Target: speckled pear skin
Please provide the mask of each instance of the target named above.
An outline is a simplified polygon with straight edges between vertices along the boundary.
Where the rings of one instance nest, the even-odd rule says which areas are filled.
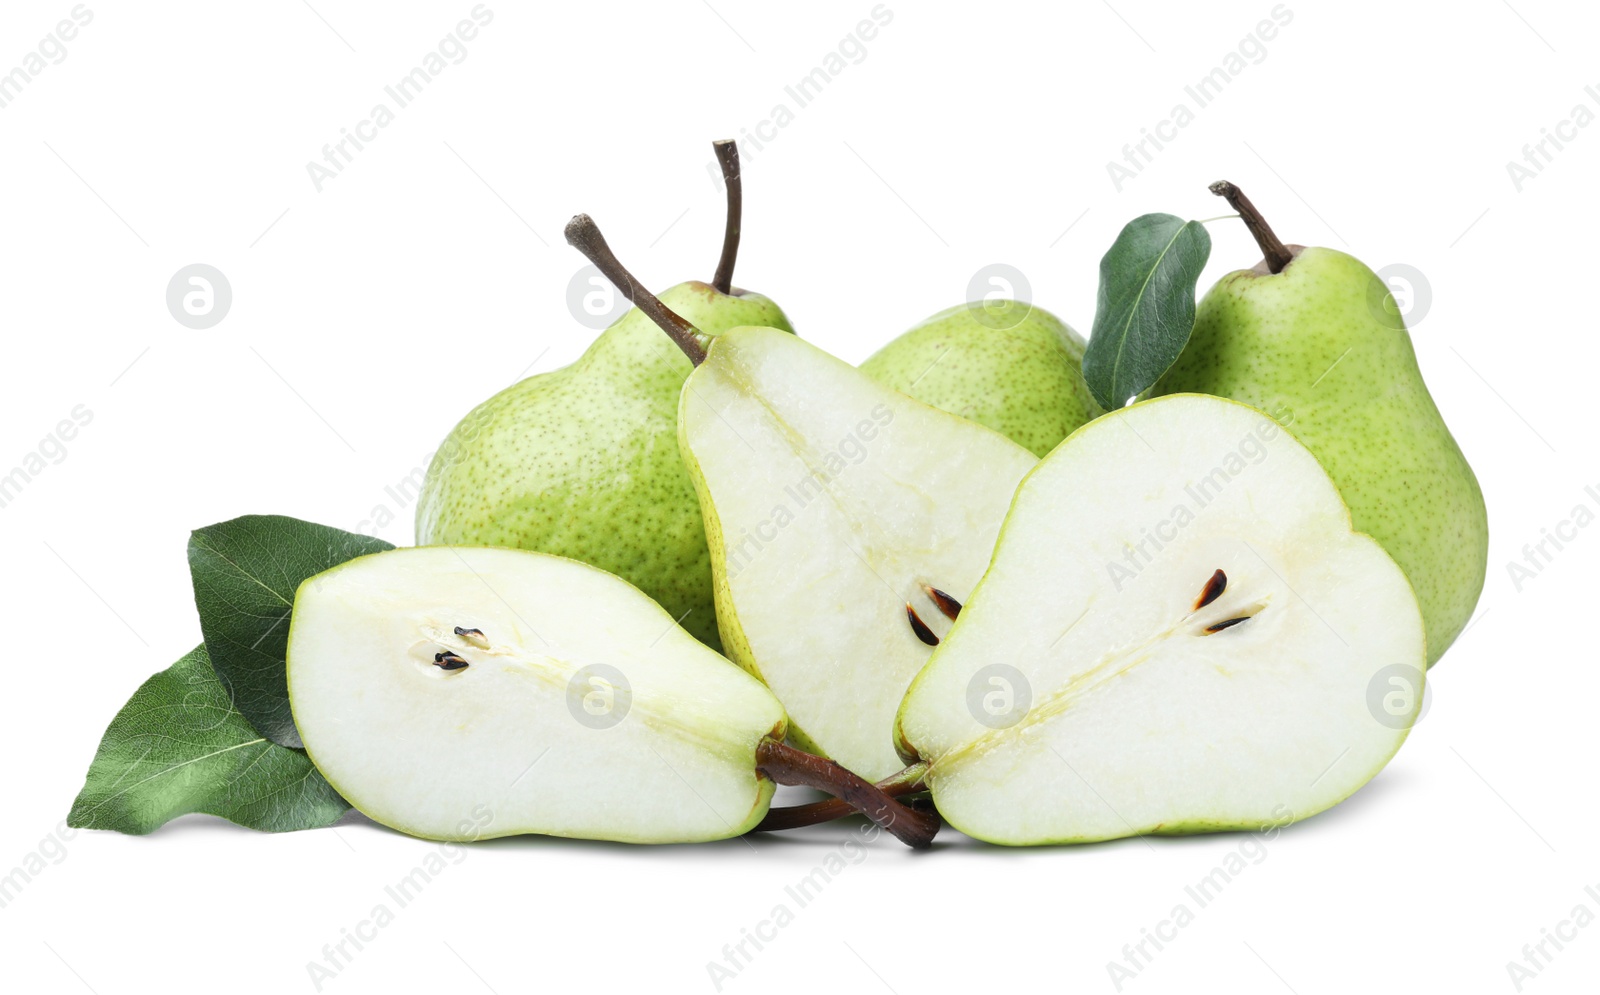
[[[679,450],[677,424],[678,397],[693,365],[645,314],[632,308],[612,325],[569,367],[523,379],[472,410],[444,441],[429,467],[417,511],[416,532],[418,545],[502,546],[540,551],[579,560],[625,578],[660,604],[691,633],[715,650],[721,648],[714,608],[711,564],[699,503]],[[742,291],[723,296],[706,283],[688,282],[673,287],[660,298],[707,336],[749,324],[793,331],[782,311],[766,297]]]
[[[991,428],[1042,458],[1073,430],[1102,413],[1080,374],[1085,344],[1075,331],[1043,308],[1010,300],[963,304],[941,311],[905,332],[861,364],[860,369],[877,381],[932,406]]]
[[[1199,304],[1191,340],[1180,357],[1151,393],[1204,392],[1243,401],[1278,416],[1325,467],[1349,504],[1355,528],[1374,537],[1401,567],[1415,590],[1425,622],[1429,665],[1435,663],[1468,623],[1485,580],[1488,530],[1484,500],[1477,480],[1423,383],[1409,334],[1385,284],[1362,262],[1334,249],[1304,248],[1279,274],[1270,275],[1264,265],[1224,276]]]

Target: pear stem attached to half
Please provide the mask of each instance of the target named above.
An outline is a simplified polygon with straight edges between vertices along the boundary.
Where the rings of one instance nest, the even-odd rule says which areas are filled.
[[[753,832],[778,831],[805,827],[835,820],[851,814],[853,806],[839,798],[832,798],[807,804],[770,809]],[[896,799],[926,791],[928,787],[922,782],[927,770],[927,762],[920,762],[877,782],[875,787],[891,798]]]
[[[1259,212],[1238,186],[1225,180],[1211,184],[1208,189],[1214,194],[1224,198],[1240,215],[1262,250],[1270,272],[1276,274],[1282,271],[1294,257],[1278,238]]]
[[[829,821],[857,810],[910,847],[921,849],[929,848],[940,825],[939,817],[933,813],[917,811],[895,800],[886,790],[867,781],[833,761],[804,752],[772,739],[766,739],[758,746],[756,756],[758,770],[779,784],[807,786],[833,794],[840,802],[828,817],[813,821]],[[778,828],[764,820],[759,829]],[[814,822],[795,822],[789,828],[812,824]]]
[[[732,289],[732,277],[741,235],[742,207],[742,185],[738,149],[735,141],[731,139],[713,141],[713,148],[720,165],[727,197],[726,223],[721,254],[711,285],[721,294],[730,294]]]
[[[567,242],[585,255],[620,292],[667,333],[696,367],[705,360],[706,352],[699,340],[699,334],[692,324],[672,310],[637,282],[611,251],[597,225],[588,214],[578,214],[569,221],[564,232]]]

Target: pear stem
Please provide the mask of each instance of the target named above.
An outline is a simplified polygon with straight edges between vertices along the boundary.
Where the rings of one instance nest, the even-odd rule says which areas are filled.
[[[1214,194],[1225,198],[1239,214],[1262,250],[1270,272],[1276,274],[1282,271],[1294,257],[1277,237],[1255,206],[1234,183],[1223,180],[1211,184],[1208,189]]]
[[[721,254],[712,283],[713,288],[723,294],[731,293],[733,272],[740,242],[742,214],[742,185],[738,149],[735,141],[731,139],[713,141],[714,151],[721,167],[727,199],[726,222]]]
[[[843,803],[838,816],[857,810],[912,848],[922,849],[929,848],[941,822],[936,814],[917,811],[895,800],[883,789],[866,781],[833,761],[815,756],[767,737],[756,749],[757,770],[779,784],[808,786],[832,794]]]
[[[706,352],[693,325],[669,308],[654,295],[640,285],[614,255],[593,219],[586,214],[578,214],[570,220],[565,229],[565,240],[588,258],[621,293],[665,331],[696,367],[706,359]]]
[[[837,797],[807,804],[770,809],[753,831],[760,832],[785,830],[805,827],[835,820],[851,814],[853,810],[850,804]],[[890,798],[897,799],[928,790],[922,781],[927,769],[927,762],[920,762],[877,782],[875,786]]]

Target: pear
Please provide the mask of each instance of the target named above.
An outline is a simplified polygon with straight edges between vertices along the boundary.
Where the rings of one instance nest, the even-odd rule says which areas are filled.
[[[526,378],[473,409],[441,444],[427,472],[417,508],[417,543],[515,547],[572,557],[620,575],[645,591],[701,640],[718,649],[710,560],[697,498],[676,444],[678,396],[692,364],[635,308],[608,327],[576,362],[566,368]],[[782,311],[764,296],[730,287],[740,231],[741,191],[735,144],[720,141],[715,144],[724,169],[730,209],[722,254],[713,284],[691,281],[674,287],[662,296],[708,337],[743,324],[792,330]]]
[[[717,840],[750,831],[766,812],[776,782],[805,784],[840,794],[906,841],[926,846],[937,823],[893,801],[839,767],[781,745],[786,715],[771,691],[687,634],[665,611],[623,580],[575,560],[513,549],[430,547],[392,550],[354,559],[305,581],[296,593],[286,656],[289,691],[296,726],[315,765],[350,803],[377,822],[416,836],[456,841],[528,833],[639,843]]]
[[[1093,421],[1062,443],[1020,486],[989,567],[954,626],[909,690],[896,718],[899,747],[946,820],[972,837],[1003,844],[1086,842],[1136,835],[1263,829],[1312,816],[1348,796],[1375,775],[1398,750],[1420,707],[1425,658],[1423,619],[1405,575],[1376,541],[1355,531],[1334,483],[1307,449],[1264,413],[1237,402],[1200,395],[1180,395],[1136,404]]]
[[[779,329],[756,327],[728,329],[702,350],[692,325],[642,288],[615,259],[591,219],[580,214],[567,227],[567,237],[697,362],[681,393],[680,444],[700,499],[711,551],[719,625],[729,657],[770,686],[789,711],[789,740],[830,757],[859,774],[876,779],[899,768],[891,737],[895,710],[906,688],[960,610],[960,603],[981,576],[1017,484],[1038,460],[1001,434],[887,388],[849,365]]]
[[[1401,566],[1414,587],[1426,621],[1430,666],[1468,625],[1486,577],[1488,530],[1484,499],[1476,478],[1423,382],[1409,334],[1388,287],[1363,262],[1335,249],[1283,245],[1236,186],[1222,181],[1211,188],[1238,208],[1268,257],[1254,268],[1226,274],[1199,303],[1189,344],[1151,393],[1200,391],[1243,401],[1277,414],[1324,465],[1349,504],[1356,528],[1375,537]]]
[[[877,381],[938,408],[994,429],[1041,458],[1068,434],[1101,412],[1081,375],[1085,341],[1058,317],[1025,301],[997,300],[958,305],[937,313],[903,333],[861,364],[860,369]]]

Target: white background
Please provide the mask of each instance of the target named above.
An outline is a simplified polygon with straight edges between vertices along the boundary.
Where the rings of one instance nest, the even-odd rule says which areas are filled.
[[[871,12],[874,0],[533,5],[490,0],[493,22],[319,194],[306,171],[473,8],[473,2],[101,3],[91,24],[0,115],[0,327],[5,349],[0,471],[18,464],[78,404],[94,421],[0,515],[8,632],[0,874],[24,862],[65,815],[105,724],[139,682],[199,642],[183,545],[190,529],[252,511],[288,514],[410,542],[412,508],[389,497],[469,407],[519,376],[570,362],[592,337],[568,312],[567,284],[583,262],[560,238],[572,213],[592,212],[633,271],[656,287],[712,275],[722,224],[708,141],[756,127]],[[1505,165],[1591,97],[1600,9],[1545,0],[1466,0],[1458,4],[1289,0],[1293,21],[1120,192],[1106,170],[1269,15],[1273,1],[936,4],[888,0],[894,20],[760,151],[747,144],[745,240],[736,282],[778,300],[805,338],[855,362],[923,316],[964,299],[974,272],[1000,261],[1027,274],[1033,300],[1088,332],[1100,258],[1126,220],[1153,210],[1206,219],[1227,211],[1204,187],[1222,176],[1243,185],[1286,240],[1346,248],[1375,267],[1404,262],[1426,274],[1433,303],[1413,332],[1426,381],[1481,478],[1492,520],[1489,576],[1476,623],[1432,673],[1433,709],[1389,768],[1345,805],[1282,833],[1124,991],[1515,991],[1505,966],[1600,890],[1593,753],[1600,676],[1593,634],[1600,529],[1584,530],[1518,591],[1506,567],[1583,504],[1600,506],[1590,374],[1600,362],[1592,297],[1600,127],[1586,127],[1518,192]],[[271,836],[191,817],[143,839],[83,832],[0,913],[1,985],[12,991],[311,991],[305,968],[434,848],[352,817],[337,830]],[[325,991],[714,991],[706,970],[856,827],[845,823],[793,835],[655,850],[532,838],[473,847],[346,968]],[[1106,968],[1244,840],[1229,835],[1014,852],[948,836],[932,855],[880,840],[823,891],[724,991],[1115,991]],[[194,261],[219,267],[233,284],[233,310],[211,330],[183,328],[163,303],[168,278]],[[74,3],[11,0],[0,9],[0,72],[21,62]],[[1600,971],[1600,927],[1587,927],[1525,991],[1586,991]],[[1258,256],[1239,222],[1217,222],[1205,285]]]

